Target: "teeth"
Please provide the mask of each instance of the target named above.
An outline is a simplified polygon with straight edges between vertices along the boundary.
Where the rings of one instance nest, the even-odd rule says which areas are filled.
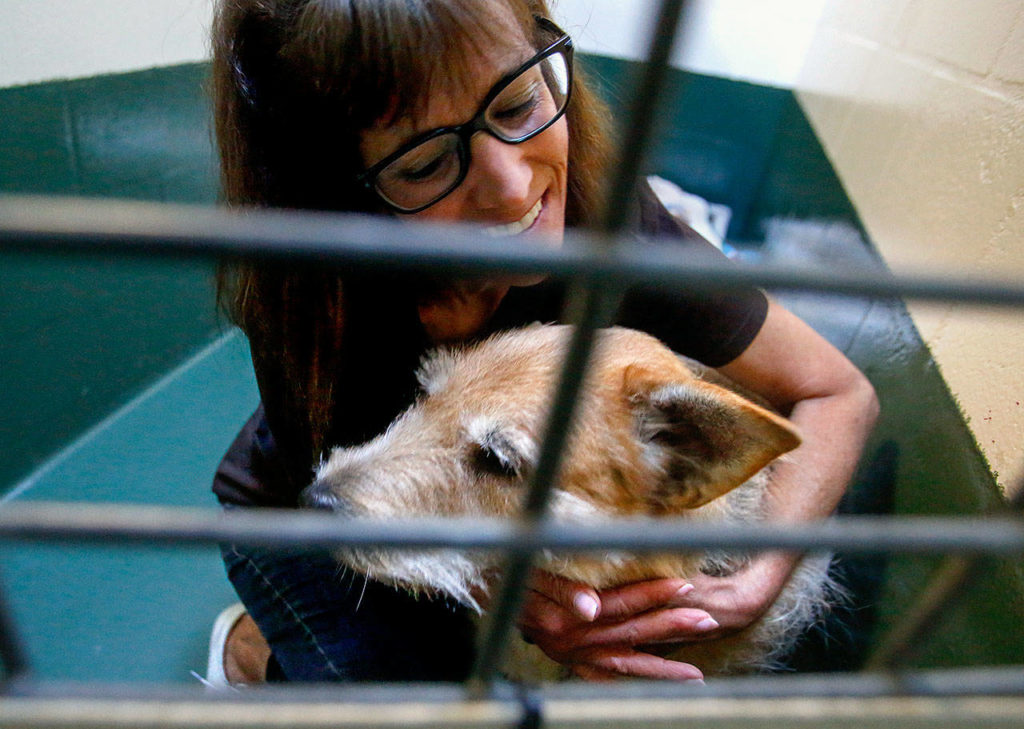
[[[536,219],[542,208],[542,201],[540,198],[535,204],[520,220],[507,224],[485,228],[484,232],[489,235],[497,237],[504,236],[512,236],[517,235],[528,229]]]

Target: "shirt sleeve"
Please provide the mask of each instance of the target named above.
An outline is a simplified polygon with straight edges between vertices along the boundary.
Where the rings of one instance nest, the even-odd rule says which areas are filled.
[[[277,448],[265,418],[264,408],[261,403],[238,434],[219,464],[213,480],[213,492],[221,503],[242,506],[281,507],[295,507],[294,494],[282,461],[277,456]]]
[[[661,285],[638,285],[628,291],[620,308],[616,323],[652,334],[676,352],[700,361],[711,367],[718,367],[730,362],[744,352],[761,329],[767,315],[768,301],[764,292],[755,287],[718,292],[703,290],[699,292]],[[679,257],[725,259],[725,255],[693,230],[671,215],[644,184],[640,194],[640,231],[647,245],[677,248]]]

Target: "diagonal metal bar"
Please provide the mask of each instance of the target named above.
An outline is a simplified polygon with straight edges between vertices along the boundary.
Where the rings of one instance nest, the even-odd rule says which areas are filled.
[[[602,228],[603,233],[613,235],[622,230],[627,220],[623,212],[629,209],[629,201],[647,155],[653,130],[655,114],[669,70],[671,53],[686,10],[684,0],[662,0],[652,31],[648,55],[627,111],[626,123],[618,132],[622,140],[617,166],[606,197]]]
[[[620,302],[623,289],[619,286],[600,287],[591,278],[576,278],[570,299],[570,320],[576,325],[546,425],[537,469],[531,482],[521,520],[522,529],[528,533],[544,522],[547,507],[558,473],[577,403],[577,396],[587,371],[596,329],[610,322]],[[616,243],[614,234],[623,229],[629,218],[629,199],[648,147],[653,125],[653,112],[667,73],[668,62],[682,11],[682,0],[663,0],[653,32],[653,38],[641,82],[630,105],[628,127],[606,198],[598,245],[612,250]],[[496,601],[486,617],[468,687],[471,696],[484,696],[501,667],[508,642],[524,600],[529,573],[534,561],[533,552],[510,553],[505,562]]]
[[[939,566],[916,601],[894,626],[882,638],[866,664],[866,670],[877,670],[890,669],[908,662],[919,648],[924,637],[932,632],[946,614],[962,599],[973,592],[971,587],[982,573],[982,556],[977,554],[948,556]],[[1006,510],[1020,517],[1024,515],[1024,477],[1022,477],[1006,506]]]
[[[545,521],[546,509],[558,475],[576,407],[579,389],[585,377],[596,328],[610,320],[620,299],[617,294],[594,287],[588,287],[574,293],[571,303],[582,307],[553,400],[550,415],[546,424],[536,471],[531,481],[518,529],[521,543],[525,543]],[[504,659],[505,650],[524,600],[529,575],[536,554],[531,550],[510,550],[503,566],[502,577],[492,607],[485,616],[470,681],[467,685],[471,696],[479,698],[487,692]]]

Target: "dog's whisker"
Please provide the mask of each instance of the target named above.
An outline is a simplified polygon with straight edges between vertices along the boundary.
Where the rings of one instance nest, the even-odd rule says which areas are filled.
[[[355,607],[355,612],[358,612],[361,606],[363,600],[365,596],[366,590],[371,577],[368,572],[364,577],[361,591]]]

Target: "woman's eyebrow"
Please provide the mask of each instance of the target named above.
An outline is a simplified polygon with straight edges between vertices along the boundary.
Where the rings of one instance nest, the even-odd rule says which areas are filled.
[[[384,159],[418,138],[438,130],[466,123],[478,110],[479,106],[495,87],[539,52],[530,45],[520,45],[516,48],[508,51],[503,59],[496,59],[494,66],[502,68],[495,76],[484,92],[476,101],[472,111],[464,117],[451,123],[431,126],[421,126],[417,123],[416,114],[411,114],[396,120],[384,129],[391,129],[403,123],[408,124],[410,131],[402,135],[397,143],[389,146],[388,151],[379,158]],[[451,97],[462,88],[456,79],[448,78],[441,92],[445,96]],[[422,106],[415,102],[410,108],[416,110]],[[429,106],[429,97],[425,97]]]

